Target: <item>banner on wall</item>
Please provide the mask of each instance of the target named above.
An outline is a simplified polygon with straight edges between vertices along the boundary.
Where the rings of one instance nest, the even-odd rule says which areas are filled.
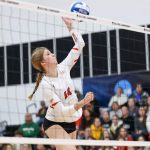
[[[94,92],[95,96],[95,98],[101,106],[107,107],[110,99],[113,95],[115,95],[117,88],[120,87],[122,88],[124,93],[128,96],[130,96],[135,89],[136,82],[137,83],[142,83],[143,87],[143,90],[146,90],[150,95],[150,72],[140,72],[136,73],[131,73],[119,75],[105,76],[101,77],[85,78],[83,80],[83,94],[88,93],[86,92],[90,91]]]

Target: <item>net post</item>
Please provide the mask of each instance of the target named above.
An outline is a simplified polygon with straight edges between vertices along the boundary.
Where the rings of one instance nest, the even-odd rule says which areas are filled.
[[[149,71],[150,70],[149,61],[150,61],[149,54],[149,45],[148,38],[148,34],[145,34],[145,50],[146,64],[146,70]],[[147,27],[147,26],[148,25],[144,26]]]
[[[88,44],[89,50],[89,67],[90,73],[90,77],[93,77],[93,67],[92,54],[92,40],[91,33],[88,33],[88,40],[89,46]]]
[[[32,83],[32,73],[31,60],[31,44],[32,43],[28,42],[28,56],[29,60],[28,58],[29,64],[28,62],[29,74],[29,83]]]
[[[21,83],[22,85],[24,80],[23,77],[24,77],[23,74],[24,70],[23,69],[23,46],[21,42],[20,44],[20,75]]]
[[[80,59],[80,75],[83,80],[84,77],[84,65],[83,56],[83,52],[81,52]]]
[[[108,28],[106,32],[107,36],[106,34],[107,38],[107,56],[108,70],[108,75],[111,75],[111,55],[110,42],[110,32]]]
[[[9,85],[8,84],[8,78],[7,65],[7,48],[5,44],[4,47],[4,62],[5,66],[4,64],[4,70],[5,82],[5,86]]]
[[[117,54],[117,73],[120,74],[121,74],[121,67],[120,54],[120,47],[119,34],[119,29],[116,29],[116,40]]]

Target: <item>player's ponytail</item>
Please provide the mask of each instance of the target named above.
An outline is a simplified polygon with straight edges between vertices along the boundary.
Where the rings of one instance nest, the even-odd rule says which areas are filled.
[[[31,95],[28,96],[28,99],[31,100],[32,100],[32,98],[38,88],[39,85],[43,77],[43,73],[41,72],[40,71],[37,75],[36,82],[36,84],[33,91]]]
[[[28,96],[28,99],[31,100],[32,100],[32,98],[38,88],[41,81],[43,77],[44,73],[44,71],[41,65],[41,63],[43,59],[43,55],[44,51],[46,48],[44,47],[41,47],[37,48],[33,51],[32,56],[32,64],[35,69],[39,71],[39,73],[37,75],[36,80],[36,84],[33,91],[31,95]]]

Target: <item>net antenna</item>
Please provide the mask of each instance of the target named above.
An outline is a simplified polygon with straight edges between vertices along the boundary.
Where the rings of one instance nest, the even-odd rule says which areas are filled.
[[[98,24],[101,24],[116,27],[122,29],[126,29],[132,31],[140,32],[143,33],[150,34],[150,28],[144,27],[143,27],[136,25],[126,23],[118,21],[110,20],[111,19],[100,18],[92,16],[88,16],[76,13],[73,13],[62,10],[49,7],[37,4],[27,3],[28,2],[23,2],[16,0],[0,0],[0,5],[9,5],[13,7],[22,8],[33,11],[41,12],[42,13],[49,14],[57,16],[70,17],[73,19],[80,21],[91,22]]]

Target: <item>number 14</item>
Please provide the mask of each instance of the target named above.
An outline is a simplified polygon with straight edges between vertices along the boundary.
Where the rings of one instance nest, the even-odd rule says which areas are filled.
[[[68,86],[67,91],[64,92],[64,95],[65,99],[68,99],[66,98],[72,94],[70,90],[70,86],[69,88]]]

